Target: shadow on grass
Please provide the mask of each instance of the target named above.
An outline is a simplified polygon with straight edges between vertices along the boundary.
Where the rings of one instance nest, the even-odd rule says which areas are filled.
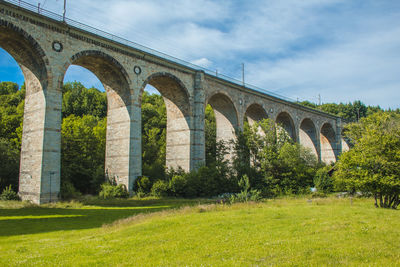
[[[130,199],[126,200],[112,200],[108,201],[94,200],[84,201],[82,207],[59,207],[55,206],[41,207],[10,208],[0,209],[0,236],[9,236],[42,233],[56,231],[78,230],[96,228],[109,223],[141,213],[147,213],[159,211],[165,209],[176,208],[185,205],[189,205],[199,203],[199,201],[166,199],[167,200],[139,200]]]

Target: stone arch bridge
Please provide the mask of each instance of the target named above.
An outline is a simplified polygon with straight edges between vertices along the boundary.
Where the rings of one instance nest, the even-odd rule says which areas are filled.
[[[246,118],[250,123],[265,118],[269,118],[281,124],[293,139],[310,148],[319,159],[325,162],[335,161],[337,157],[344,147],[342,143],[340,118],[296,104],[221,78],[191,64],[119,41],[113,40],[115,36],[105,36],[89,28],[83,29],[79,24],[66,21],[49,12],[44,15],[25,3],[23,7],[18,6],[23,1],[0,1],[0,47],[7,51],[18,63],[24,75],[26,84],[26,94],[21,153],[19,191],[22,199],[40,203],[58,200],[60,186],[61,128],[62,85],[65,74],[70,65],[79,65],[93,72],[103,84],[107,94],[107,123],[105,167],[108,174],[117,178],[117,182],[125,185],[131,192],[135,178],[141,175],[141,95],[147,83],[158,89],[165,101],[167,112],[167,146],[166,165],[172,167],[179,166],[186,170],[192,170],[205,162],[204,114],[206,105],[210,104],[215,112],[217,127],[217,139],[228,140],[234,138],[235,129],[241,129]]]

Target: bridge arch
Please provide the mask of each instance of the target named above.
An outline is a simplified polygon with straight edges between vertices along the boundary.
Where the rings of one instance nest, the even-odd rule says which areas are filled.
[[[145,87],[148,84],[156,88],[162,96],[166,107],[167,116],[166,137],[166,166],[169,167],[176,168],[180,167],[188,172],[191,167],[190,157],[191,155],[191,112],[190,95],[187,88],[181,80],[173,74],[166,72],[159,72],[153,74],[146,78],[141,88],[139,99],[141,104],[141,97]]]
[[[334,130],[332,125],[329,123],[324,123],[321,128],[320,131],[320,135],[321,157],[321,161],[327,163],[325,164],[329,164],[333,162],[336,162],[336,152],[335,154],[336,146],[336,134]]]
[[[108,108],[111,109],[117,108],[123,106],[130,106],[131,102],[130,93],[131,81],[124,67],[115,59],[111,56],[103,52],[95,50],[85,50],[72,55],[69,60],[64,66],[63,75],[60,79],[60,84],[63,83],[64,76],[70,65],[77,65],[89,70],[101,81],[107,93],[108,101]]]
[[[0,20],[0,46],[14,58],[21,68],[25,79],[27,94],[35,93],[39,91],[47,89],[49,73],[50,71],[49,61],[44,51],[40,45],[32,36],[22,29],[9,22],[4,20]]]
[[[256,122],[260,122],[261,120],[269,118],[268,117],[268,115],[266,111],[261,104],[255,103],[251,103],[246,109],[245,113],[245,117],[250,125],[252,125]]]
[[[238,120],[238,113],[233,101],[230,96],[223,92],[216,92],[208,98],[206,104],[210,104],[213,109],[215,115],[216,123],[216,135],[217,141],[222,141],[228,142],[236,138],[235,130],[239,127]]]
[[[132,168],[134,164],[134,155],[138,145],[137,138],[132,138],[135,121],[133,117],[131,94],[130,95],[131,82],[125,69],[118,61],[111,56],[103,52],[95,50],[84,50],[72,55],[69,60],[64,66],[64,71],[62,77],[60,77],[60,84],[62,84],[66,72],[71,65],[78,65],[92,72],[100,81],[103,85],[107,95],[107,121],[106,140],[105,163],[105,172],[110,179],[114,179],[119,184],[124,184],[128,190],[132,190],[134,178],[134,172]]]
[[[319,154],[318,137],[316,128],[314,123],[310,118],[306,118],[304,119],[303,119],[300,125],[299,134],[299,143],[305,147],[309,148],[311,151],[317,158],[318,160]]]
[[[296,131],[295,126],[293,120],[291,116],[288,112],[284,111],[283,111],[279,113],[276,118],[275,123],[281,126],[282,127],[282,131],[283,129],[293,141],[296,141]]]
[[[21,148],[19,182],[19,194],[23,200],[30,200],[36,203],[46,202],[53,196],[56,200],[59,190],[59,183],[57,183],[60,171],[59,166],[60,152],[60,148],[54,145],[60,138],[60,123],[56,90],[47,90],[53,88],[51,81],[51,70],[48,58],[40,44],[29,33],[17,26],[5,20],[0,19],[0,46],[13,57],[20,67],[24,76],[26,92],[25,97],[23,128]],[[53,175],[55,180],[51,186],[49,180]]]

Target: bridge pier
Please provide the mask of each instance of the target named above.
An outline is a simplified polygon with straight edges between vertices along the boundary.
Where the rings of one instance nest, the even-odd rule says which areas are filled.
[[[26,90],[26,97],[24,111],[24,120],[22,137],[20,169],[19,192],[22,200],[28,200],[38,204],[56,201],[59,199],[60,185],[61,138],[61,90],[46,88],[38,91],[39,81],[32,78],[25,70]]]
[[[204,123],[205,115],[205,111],[204,76],[204,72],[199,71],[195,73],[194,82],[194,96],[192,114],[191,138],[190,169],[191,170],[195,169],[205,164],[205,127]]]

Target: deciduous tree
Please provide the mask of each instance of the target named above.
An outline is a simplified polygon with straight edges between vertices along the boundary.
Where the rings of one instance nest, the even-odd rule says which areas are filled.
[[[354,123],[347,126],[346,134],[355,146],[351,150],[341,155],[336,167],[336,171],[334,175],[336,186],[351,191],[359,191],[371,194],[375,197],[375,205],[384,208],[396,208],[400,203],[400,115],[389,112],[379,112],[363,119],[358,123]]]

